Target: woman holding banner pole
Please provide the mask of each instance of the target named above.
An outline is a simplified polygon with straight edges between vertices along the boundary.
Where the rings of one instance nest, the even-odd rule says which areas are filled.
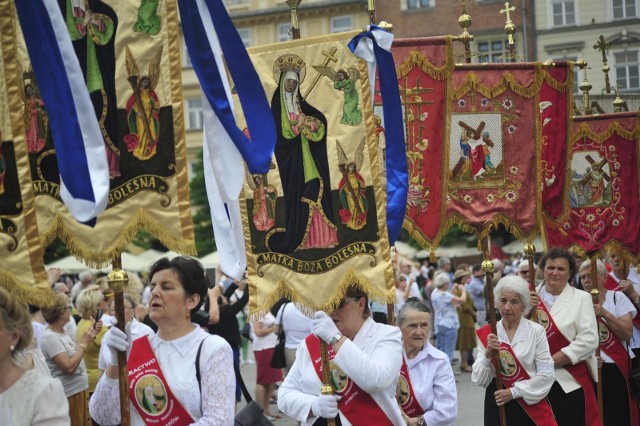
[[[499,425],[498,406],[505,406],[507,424],[522,426],[549,426],[556,425],[551,407],[545,399],[554,382],[555,377],[553,361],[550,352],[544,327],[523,317],[529,310],[529,292],[527,283],[521,278],[514,276],[508,276],[499,280],[494,293],[495,303],[502,318],[496,325],[497,335],[492,333],[489,324],[476,331],[478,339],[478,354],[473,366],[472,382],[486,388],[484,407],[484,425]],[[503,383],[506,389],[496,391],[495,372],[491,360],[499,352]]]
[[[545,327],[550,349],[555,366],[556,381],[553,385],[548,397],[559,426],[571,426],[575,425],[600,426],[601,422],[593,382],[597,380],[597,365],[595,351],[599,343],[597,323],[590,295],[569,285],[569,279],[575,275],[577,267],[574,262],[572,254],[561,248],[552,248],[545,253],[540,261],[540,267],[544,274],[544,281],[537,289],[537,297],[532,297],[530,301],[536,308],[537,322]]]
[[[110,348],[109,364],[90,401],[91,416],[98,424],[113,425],[120,423],[119,399],[117,357],[118,351],[129,351],[127,361],[131,411],[131,426],[142,426],[147,424],[200,425],[233,425],[235,404],[235,380],[232,351],[228,343],[219,336],[210,335],[190,320],[202,304],[208,288],[203,267],[196,259],[179,256],[172,259],[161,258],[151,266],[149,274],[151,289],[149,304],[149,316],[158,327],[157,335],[143,336],[133,341],[130,336],[130,324],[126,325],[127,334],[112,326],[103,339],[103,344]]]
[[[336,308],[329,315],[320,311],[315,314],[312,326],[313,332],[298,347],[296,359],[278,392],[278,409],[305,425],[324,424],[325,419],[339,417],[342,425],[362,424],[366,420],[375,419],[377,425],[405,425],[404,420],[395,398],[396,387],[402,364],[402,347],[400,330],[395,327],[374,322],[371,317],[367,293],[351,285]],[[331,364],[331,379],[334,395],[322,395],[322,383],[320,340],[329,344],[329,357]]]
[[[591,260],[586,260],[580,265],[579,272],[582,285],[587,292],[591,292],[595,287],[599,292],[599,303],[593,306],[599,323],[600,351],[601,358],[597,361],[602,364],[602,389],[604,425],[639,425],[638,408],[635,398],[631,394],[628,382],[630,362],[629,356],[634,354],[627,347],[625,343],[631,339],[633,326],[633,318],[637,312],[635,308],[625,295],[619,292],[607,291],[604,284],[608,275],[605,265],[600,261],[596,261],[597,277],[597,286],[593,285],[591,274]]]

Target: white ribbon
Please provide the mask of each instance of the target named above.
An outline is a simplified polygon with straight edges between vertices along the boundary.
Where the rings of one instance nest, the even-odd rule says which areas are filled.
[[[373,41],[367,37],[362,37],[359,41],[357,46],[353,53],[358,57],[366,61],[367,63],[372,102],[375,103],[375,86],[377,62],[375,56]],[[393,42],[394,35],[388,32],[375,28],[371,30],[371,26],[366,26],[367,32],[370,32],[379,47],[391,53],[391,46]]]

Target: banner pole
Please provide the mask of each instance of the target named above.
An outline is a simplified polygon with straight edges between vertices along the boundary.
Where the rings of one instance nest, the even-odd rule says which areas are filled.
[[[594,306],[600,303],[599,296],[600,296],[598,280],[597,261],[597,256],[590,257],[590,271],[592,287],[591,294],[592,302]],[[598,364],[598,368],[597,396],[598,407],[601,421],[604,425],[603,416],[603,399],[602,376],[602,366]],[[600,342],[599,321],[596,322],[598,339],[598,345],[595,353],[598,358],[601,356],[600,351]]]
[[[117,321],[117,326],[121,331],[125,332],[124,301],[123,293],[128,283],[129,279],[126,271],[121,269],[121,258],[118,254],[113,260],[112,267],[112,271],[108,274],[107,279],[109,287],[114,293],[115,314]],[[118,351],[118,375],[121,419],[121,426],[130,426],[130,409],[128,387],[127,351]]]
[[[481,241],[485,260],[482,263],[482,268],[485,273],[486,279],[486,294],[488,306],[490,325],[492,334],[497,335],[497,327],[493,289],[493,274],[494,270],[493,263],[490,259],[488,249],[488,243],[489,237],[487,237]],[[504,383],[503,383],[499,357],[499,352],[492,357],[492,365],[493,363],[495,373],[497,390],[501,390],[505,389]],[[507,426],[506,413],[504,405],[498,407],[501,426]]]
[[[527,257],[528,264],[529,268],[529,274],[528,278],[529,288],[530,291],[535,292],[535,278],[534,261],[535,247],[531,242],[527,242],[524,248],[524,252]],[[529,319],[532,321],[537,322],[537,309],[533,309]]]

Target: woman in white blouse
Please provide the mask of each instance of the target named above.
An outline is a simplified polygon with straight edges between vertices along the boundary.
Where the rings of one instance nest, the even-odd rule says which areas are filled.
[[[495,290],[495,301],[502,318],[497,324],[497,335],[490,333],[490,325],[477,329],[478,341],[478,354],[473,366],[472,382],[486,388],[484,407],[484,425],[499,425],[498,406],[505,406],[507,423],[520,426],[531,425],[555,425],[551,408],[545,399],[555,380],[554,366],[544,328],[538,324],[528,320],[523,316],[529,312],[529,293],[528,284],[521,277],[508,276],[499,280]],[[495,373],[491,358],[499,353],[502,375],[506,389],[496,391]]]
[[[455,424],[458,410],[457,395],[454,374],[447,355],[434,347],[429,342],[431,316],[427,305],[417,298],[413,297],[408,299],[400,310],[398,317],[398,325],[402,333],[404,353],[404,364],[401,370],[401,375],[396,392],[396,396],[403,412],[403,416],[407,425],[449,426]]]
[[[233,425],[235,402],[235,380],[232,349],[220,336],[209,335],[190,320],[202,304],[207,291],[207,284],[202,265],[193,258],[177,257],[171,260],[162,257],[152,265],[149,274],[151,289],[149,304],[149,316],[158,327],[157,335],[140,337],[134,341],[116,327],[111,328],[102,341],[110,348],[110,362],[90,401],[91,416],[98,424],[111,425],[120,423],[117,352],[131,348],[128,358],[129,382],[135,393],[131,401],[131,426],[142,426],[146,423],[163,424],[180,416],[180,424],[209,425]],[[149,374],[144,373],[148,367]]]

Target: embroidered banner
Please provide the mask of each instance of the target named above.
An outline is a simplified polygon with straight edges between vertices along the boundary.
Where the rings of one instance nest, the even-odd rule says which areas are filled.
[[[0,58],[0,285],[10,291],[22,300],[35,305],[42,306],[53,300],[53,294],[47,281],[36,219],[29,167],[24,125],[19,93],[21,75],[17,58],[17,46],[14,4],[9,0],[0,0],[0,38],[1,53]]]
[[[330,310],[338,304],[348,286],[355,285],[368,292],[370,297],[384,303],[392,302],[395,298],[385,212],[385,188],[380,177],[381,162],[378,156],[366,63],[353,55],[346,45],[355,32],[278,44],[249,49],[250,56],[262,80],[277,127],[277,140],[271,170],[267,174],[247,176],[242,205],[251,296],[250,309],[254,314],[268,311],[281,296],[286,296],[308,308]]]
[[[43,243],[47,245],[56,238],[61,239],[73,254],[94,266],[101,266],[111,261],[143,228],[170,249],[187,254],[195,254],[194,238],[190,207],[185,144],[179,32],[176,2],[134,2],[58,0],[100,126],[108,162],[110,185],[107,207],[93,228],[79,223],[73,219],[61,201],[59,173],[46,110],[56,106],[45,105],[39,94],[41,88],[56,81],[36,81],[25,49],[20,49],[19,62],[23,72],[20,84],[29,150],[38,223]]]
[[[414,239],[433,253],[448,230],[454,224],[482,239],[500,224],[519,239],[533,239],[539,231],[537,219],[541,211],[539,196],[540,179],[539,160],[541,117],[539,110],[542,86],[559,87],[559,83],[538,63],[464,65],[454,66],[450,37],[400,40],[393,47],[403,99],[409,163],[409,182],[408,209],[404,225]],[[564,112],[557,108],[560,119]]]
[[[610,248],[617,250],[622,249],[630,256],[637,259],[640,254],[640,241],[636,230],[640,228],[640,212],[637,208],[640,204],[640,148],[638,142],[640,135],[637,112],[629,112],[591,116],[575,117],[570,138],[570,154],[567,158],[569,173],[562,197],[562,205],[569,213],[555,221],[545,215],[544,226],[546,241],[549,246],[578,247],[593,256]]]

